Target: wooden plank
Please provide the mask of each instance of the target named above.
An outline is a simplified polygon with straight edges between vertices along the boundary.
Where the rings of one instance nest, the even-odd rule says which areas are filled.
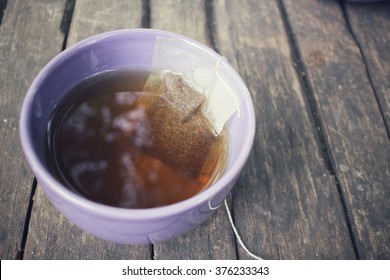
[[[141,26],[143,10],[142,9],[142,0],[136,0],[130,1],[122,0],[114,1],[110,3],[102,0],[95,1],[86,0],[82,1],[76,1],[76,2],[69,34],[67,46],[70,46],[79,41],[88,37],[101,33],[117,29],[134,28],[140,28]]]
[[[33,176],[23,156],[20,144],[18,123],[21,104],[29,86],[35,76],[44,64],[57,53],[61,50],[63,36],[58,28],[61,21],[65,0],[51,1],[40,0],[36,1],[8,1],[0,29],[0,148],[0,210],[1,214],[0,227],[0,259],[12,259],[20,255],[21,243],[24,224],[33,180]]]
[[[255,143],[249,161],[233,194],[233,206],[235,223],[244,241],[252,252],[267,259],[350,259],[355,257],[336,183],[327,166],[315,125],[312,121],[308,103],[305,97],[305,90],[294,68],[295,64],[280,10],[279,1],[258,0],[234,1],[217,0],[214,5],[216,41],[219,50],[238,70],[246,82],[253,97],[257,121]],[[239,259],[248,258],[239,247]],[[311,14],[312,10],[305,13]]]
[[[77,228],[62,216],[50,203],[47,199],[42,190],[38,188],[34,203],[34,209],[31,219],[31,224],[25,252],[25,258],[38,259],[149,259],[151,255],[151,248],[147,245],[134,246],[128,245],[120,245],[98,239],[83,231]],[[109,4],[105,1],[76,1],[69,34],[68,39],[68,46],[82,39],[103,32],[123,28],[135,28],[141,26],[142,6],[141,1],[116,1]]]
[[[368,5],[353,3],[346,4],[346,9],[351,29],[359,45],[368,70],[370,81],[374,89],[384,117],[387,125],[388,135],[390,128],[390,50],[390,33],[387,31],[390,30],[390,1]]]
[[[282,0],[284,4],[299,53],[307,73],[307,77],[311,89],[313,105],[320,120],[318,124],[326,136],[325,142],[329,151],[330,161],[334,170],[346,203],[346,207],[350,221],[358,257],[365,259],[373,259],[390,258],[390,191],[388,187],[390,179],[390,144],[383,119],[380,113],[375,95],[367,76],[366,66],[360,52],[347,27],[345,18],[339,3],[331,1]],[[386,38],[388,30],[370,29],[379,38]],[[381,53],[377,53],[378,57],[388,57],[388,51]]]
[[[187,234],[174,239],[170,241],[154,245],[154,259],[235,259],[236,257],[234,238],[224,209],[219,209],[208,221]],[[205,8],[205,4],[203,0],[189,1],[180,1],[176,0],[162,1],[155,1],[151,0],[150,8],[151,28],[162,29],[185,35],[195,39],[207,45],[211,45],[209,34],[207,31],[207,25]]]
[[[150,0],[150,21],[151,19],[150,27],[169,31],[191,37],[206,45],[211,46],[211,43],[208,36],[205,7],[205,0],[197,0],[193,1],[189,0],[169,0],[164,2],[157,0]]]

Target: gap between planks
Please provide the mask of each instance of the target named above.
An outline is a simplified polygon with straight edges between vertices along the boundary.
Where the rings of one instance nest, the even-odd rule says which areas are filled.
[[[0,24],[1,26],[3,16],[6,9],[8,0],[0,0]]]
[[[73,14],[75,5],[75,0],[67,0],[66,3],[62,19],[60,27],[60,29],[64,36],[63,44],[62,47],[62,51],[66,49],[67,45],[67,41],[71,23],[72,21]]]
[[[24,225],[21,242],[21,245],[15,257],[15,259],[19,260],[23,260],[25,247],[28,236],[29,227],[32,210],[35,192],[36,192],[37,184],[36,178],[34,176],[31,186],[31,191],[28,204]]]
[[[141,27],[144,28],[150,28],[151,26],[151,18],[150,13],[151,15],[150,4],[150,0],[142,0],[142,10]]]
[[[217,36],[215,36],[216,30],[215,26],[214,9],[214,1],[209,1],[205,0],[204,2],[204,6],[206,19],[206,26],[207,30],[204,32],[208,35],[207,36],[212,48],[218,53],[219,53],[219,51],[217,41]]]

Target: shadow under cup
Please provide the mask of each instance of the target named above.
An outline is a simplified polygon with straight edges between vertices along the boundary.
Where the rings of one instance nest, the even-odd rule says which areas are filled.
[[[228,135],[228,161],[224,174],[213,184],[205,190],[186,200],[162,207],[145,209],[127,209],[108,206],[91,201],[65,187],[50,173],[45,153],[48,121],[56,105],[69,90],[87,78],[106,71],[122,69],[151,69],[156,38],[160,37],[184,40],[189,43],[202,49],[213,59],[220,59],[219,55],[207,47],[189,38],[176,34],[163,31],[147,29],[135,29],[131,30],[121,30],[105,33],[89,38],[74,45],[55,57],[38,75],[29,89],[23,104],[20,122],[20,136],[25,155],[40,185],[54,206],[73,223],[82,229],[100,238],[111,241],[130,244],[143,243],[153,243],[169,239],[189,231],[207,219],[218,207],[229,193],[247,160],[253,143],[255,128],[255,118],[252,100],[249,93],[242,80],[230,64],[225,59],[221,63],[226,70],[224,77],[244,90],[243,94],[244,98],[240,108],[240,113],[235,113],[226,124]]]

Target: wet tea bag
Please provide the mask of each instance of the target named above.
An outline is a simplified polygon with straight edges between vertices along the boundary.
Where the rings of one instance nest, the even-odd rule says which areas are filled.
[[[155,72],[151,74],[146,83],[144,88],[144,92],[151,92],[155,93],[154,97],[160,97],[166,102],[173,108],[175,108],[179,117],[181,122],[188,120],[195,111],[199,109],[201,105],[205,102],[206,97],[187,85],[183,79],[181,74],[174,73],[170,71],[166,71],[162,72]]]
[[[142,103],[146,109],[150,134],[153,145],[148,148],[148,153],[177,170],[182,174],[190,177],[196,179],[200,176],[204,164],[218,136],[213,133],[208,121],[204,116],[201,110],[201,106],[205,101],[205,96],[197,92],[186,85],[181,75],[168,71],[151,73],[143,91],[149,93],[145,95],[137,101]]]
[[[226,122],[235,112],[239,112],[239,108],[244,95],[234,87],[234,79],[227,76],[227,65],[225,61],[212,56],[207,52],[189,41],[178,39],[157,38],[156,42],[152,68],[156,70],[148,77],[143,91],[148,92],[142,100],[148,109],[147,113],[154,146],[147,151],[187,176],[191,177],[204,184],[210,184],[210,178],[216,177],[215,173],[221,171],[215,166],[222,165],[225,157],[227,147],[226,142],[227,136],[223,129]]]
[[[205,97],[204,103],[202,106],[202,110],[217,135],[221,132],[228,119],[236,112],[240,115],[240,107],[244,94],[247,90],[240,81],[236,81],[237,77],[228,75],[228,63],[226,63],[226,59],[222,57],[218,58],[210,55],[210,53],[188,40],[180,39],[175,39],[156,37],[155,49],[153,59],[153,68],[163,70],[168,69],[173,72],[181,75],[187,87],[191,88]],[[191,106],[197,106],[196,102]]]

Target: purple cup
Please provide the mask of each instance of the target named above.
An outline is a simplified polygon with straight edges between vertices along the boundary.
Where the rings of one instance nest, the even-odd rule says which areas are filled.
[[[227,70],[227,78],[245,88],[244,98],[240,108],[240,114],[235,113],[226,124],[229,137],[228,161],[224,174],[213,184],[205,190],[186,200],[166,206],[146,209],[128,209],[112,207],[94,202],[68,189],[50,173],[48,163],[45,157],[47,125],[51,114],[56,105],[70,89],[88,77],[107,71],[118,69],[150,69],[152,64],[155,41],[157,37],[181,39],[202,49],[213,59],[220,57],[217,53],[200,43],[184,36],[164,31],[148,29],[131,29],[113,31],[88,38],[70,47],[58,55],[47,64],[36,77],[28,91],[23,104],[20,121],[20,134],[23,151],[40,185],[53,205],[76,226],[102,239],[126,244],[153,243],[172,238],[187,232],[205,221],[221,204],[232,188],[247,160],[253,143],[255,130],[255,116],[252,100],[242,80],[230,64],[225,59],[221,62]]]

